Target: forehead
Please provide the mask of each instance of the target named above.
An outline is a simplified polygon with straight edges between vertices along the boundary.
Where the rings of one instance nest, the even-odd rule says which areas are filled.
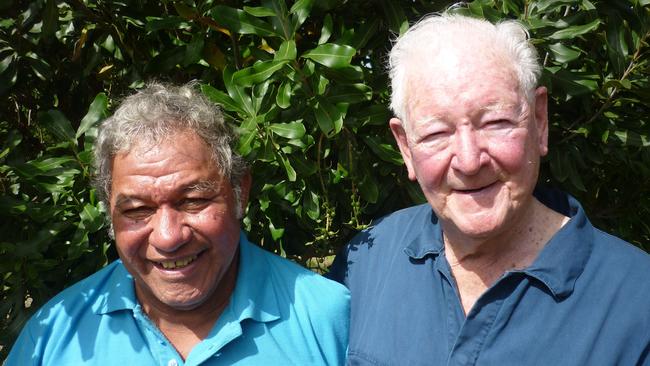
[[[211,152],[206,143],[194,133],[181,132],[173,134],[166,138],[157,142],[145,141],[136,143],[127,151],[122,151],[115,155],[112,162],[112,183],[113,189],[144,190],[151,189],[181,187],[188,184],[213,181],[221,181],[222,175],[218,166],[214,162]]]
[[[446,56],[438,58],[437,62],[425,63],[419,62],[411,67],[406,79],[407,85],[406,90],[407,112],[410,119],[415,118],[424,113],[430,117],[451,112],[473,112],[497,109],[520,105],[522,94],[519,87],[519,82],[511,62],[501,57],[470,57],[462,53],[457,52]]]

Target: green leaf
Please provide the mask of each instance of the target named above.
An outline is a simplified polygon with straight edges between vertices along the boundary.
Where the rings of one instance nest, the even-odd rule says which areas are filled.
[[[292,94],[293,93],[292,88],[293,84],[289,81],[284,80],[280,86],[276,95],[276,104],[281,108],[285,109],[289,107]]]
[[[377,18],[372,21],[366,21],[355,30],[355,34],[350,44],[353,48],[360,49],[364,48],[370,39],[377,34],[380,22]]]
[[[320,129],[323,132],[328,135],[334,131],[334,134],[338,133],[341,129],[335,130],[337,125],[342,125],[342,121],[343,117],[339,110],[332,104],[324,100],[320,100],[314,110],[314,113]]]
[[[574,5],[576,2],[576,0],[541,0],[537,1],[531,2],[531,8],[535,9],[537,13],[551,12],[561,6],[568,4]]]
[[[376,203],[378,199],[379,195],[379,189],[376,180],[372,174],[363,174],[359,183],[359,192],[363,199],[371,203]]]
[[[650,146],[650,141],[647,136],[640,135],[639,133],[629,130],[618,130],[614,132],[615,135],[624,145],[638,147],[646,147]]]
[[[404,162],[401,155],[391,144],[385,143],[380,142],[378,138],[373,136],[364,136],[363,139],[365,143],[369,146],[372,151],[384,161],[392,163],[396,165],[401,166]]]
[[[319,199],[318,195],[311,191],[306,191],[302,197],[302,202],[303,208],[307,215],[309,217],[313,220],[317,221],[320,217],[320,210]]]
[[[352,104],[371,100],[372,98],[372,88],[371,88],[365,84],[359,83],[355,83],[357,84],[338,85],[331,89],[330,94],[328,101],[335,104],[338,103],[348,103]]]
[[[183,17],[177,16],[169,16],[164,18],[154,17],[148,17],[146,22],[145,29],[147,33],[154,33],[163,30],[173,30],[181,28],[183,26],[187,27],[189,24]]]
[[[237,152],[242,156],[248,156],[254,148],[253,143],[257,136],[257,130],[252,130],[241,135],[238,143]]]
[[[225,109],[229,111],[239,112],[243,112],[243,109],[236,103],[225,93],[207,84],[200,84],[200,88],[202,92],[207,98],[216,103]]]
[[[612,14],[611,18],[607,25],[607,50],[610,61],[616,75],[623,75],[626,67],[626,62],[629,51],[626,41],[626,28],[618,17],[614,14]]]
[[[275,61],[264,61],[258,62],[251,66],[236,72],[233,75],[233,82],[243,86],[249,86],[263,82],[270,78],[274,73],[282,68],[288,61]]]
[[[289,13],[293,15],[292,20],[293,29],[291,30],[294,32],[302,25],[309,15],[313,4],[313,0],[297,0],[290,9]]]
[[[277,156],[281,161],[281,162],[285,169],[288,179],[292,182],[296,181],[297,176],[296,172],[288,160],[282,153],[278,153]]]
[[[569,158],[569,154],[564,154],[560,153],[556,148],[555,150],[551,150],[549,155],[550,161],[551,172],[553,176],[556,180],[560,182],[564,182],[569,176],[571,168]]]
[[[75,135],[75,139],[79,138],[89,129],[94,126],[102,120],[107,117],[108,111],[108,99],[105,93],[99,92],[95,97],[88,110],[87,114],[83,118]]]
[[[304,124],[300,121],[293,121],[295,122],[283,123],[273,123],[268,127],[277,135],[289,139],[298,139],[302,137],[306,132]]]
[[[232,72],[232,66],[226,66],[223,71],[223,78],[224,84],[227,90],[228,94],[232,99],[239,107],[243,112],[249,116],[255,116],[256,112],[253,107],[251,98],[245,91],[243,87],[237,84],[233,81],[234,75]]]
[[[76,135],[69,120],[58,110],[50,110],[46,112],[39,112],[38,114],[39,124],[51,133],[57,139],[62,142],[75,142],[75,137]]]
[[[13,52],[10,52],[5,58],[0,61],[0,74],[2,74],[11,64],[14,60],[16,56],[17,55]]]
[[[408,29],[409,25],[408,20],[401,6],[397,5],[394,1],[390,0],[381,0],[381,6],[384,12],[385,17],[388,20],[389,28],[394,34],[402,35]]]
[[[197,62],[201,59],[203,53],[204,45],[204,35],[200,34],[195,34],[192,38],[191,42],[186,46],[185,54],[183,62],[183,66],[188,66]]]
[[[12,62],[3,73],[0,74],[0,95],[4,94],[16,84],[17,79],[18,75],[17,70],[16,63]]]
[[[37,77],[42,80],[48,80],[53,77],[53,73],[50,66],[47,62],[42,59],[38,58],[35,54],[34,57],[29,57],[27,56],[22,59],[26,60],[29,64]]]
[[[58,8],[56,4],[56,0],[47,0],[45,4],[45,8],[43,14],[43,23],[41,29],[41,39],[46,43],[50,42],[54,39],[56,31],[58,30]]]
[[[568,47],[561,43],[550,44],[549,48],[553,53],[554,57],[557,62],[562,64],[567,63],[576,59],[580,56],[580,50],[573,48]]]
[[[97,231],[102,228],[104,222],[102,212],[98,208],[91,204],[86,204],[80,214],[81,223],[87,232],[92,233]]]
[[[255,34],[261,36],[272,36],[276,34],[270,24],[255,17],[251,16],[242,10],[232,8],[227,6],[218,5],[211,9],[211,15],[218,24],[227,28],[234,33],[243,34]]]
[[[601,19],[596,19],[591,22],[587,24],[567,27],[552,34],[549,38],[558,40],[565,39],[574,38],[579,36],[596,30],[601,23]]]
[[[283,42],[274,56],[274,60],[276,61],[291,60],[295,60],[297,53],[295,40],[288,40]]]
[[[333,25],[332,16],[328,13],[325,17],[323,22],[323,26],[321,30],[321,34],[319,39],[318,42],[319,45],[323,44],[328,41],[332,33]]]
[[[185,45],[180,47],[175,47],[167,49],[157,55],[146,64],[145,68],[146,72],[151,73],[160,73],[169,72],[177,66],[182,64],[185,58],[186,50]]]
[[[328,67],[333,68],[342,68],[347,67],[350,63],[352,58],[356,52],[355,48],[345,45],[340,45],[331,43],[327,43],[318,46],[302,55],[302,57],[309,59]]]
[[[256,17],[273,17],[277,16],[276,12],[274,10],[264,7],[254,7],[244,6],[243,9],[245,12]]]

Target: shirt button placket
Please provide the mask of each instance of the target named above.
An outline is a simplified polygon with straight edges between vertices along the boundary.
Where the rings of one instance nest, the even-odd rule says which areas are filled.
[[[175,359],[170,359],[167,364],[167,366],[178,366],[178,361]]]

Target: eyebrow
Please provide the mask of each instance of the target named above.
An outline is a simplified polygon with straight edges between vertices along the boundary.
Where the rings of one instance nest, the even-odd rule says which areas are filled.
[[[212,192],[217,193],[221,185],[214,181],[209,181],[206,180],[193,183],[182,188],[181,191],[186,193],[189,192]]]
[[[193,192],[206,192],[219,193],[221,185],[214,181],[202,180],[203,181],[194,182],[184,186],[180,187],[179,192],[185,194]],[[115,206],[119,206],[131,201],[143,201],[138,195],[124,194],[119,194],[116,199]]]

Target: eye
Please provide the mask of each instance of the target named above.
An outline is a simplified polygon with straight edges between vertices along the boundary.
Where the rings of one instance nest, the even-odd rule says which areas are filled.
[[[420,142],[433,142],[433,143],[441,141],[450,136],[450,131],[446,130],[440,130],[436,131],[432,131],[422,138]]]
[[[512,124],[510,120],[504,119],[497,119],[493,120],[490,120],[483,124],[484,128],[493,129],[509,128]]]
[[[189,197],[182,200],[179,206],[182,210],[187,211],[198,211],[202,210],[208,206],[212,203],[212,199],[203,197]]]
[[[133,220],[142,220],[147,218],[152,215],[155,211],[155,209],[151,207],[144,206],[135,207],[121,210],[121,214],[126,217]]]

